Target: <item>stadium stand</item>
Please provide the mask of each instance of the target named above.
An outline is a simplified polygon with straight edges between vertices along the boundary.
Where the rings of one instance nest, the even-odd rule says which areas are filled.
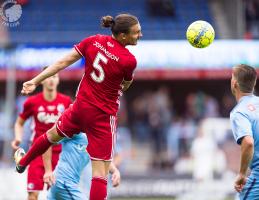
[[[78,41],[88,35],[94,34],[100,31],[99,21],[101,16],[108,14],[113,15],[123,12],[128,12],[138,16],[141,22],[144,36],[143,39],[184,39],[186,27],[194,20],[203,19],[213,24],[207,0],[199,0],[195,1],[187,0],[172,0],[172,5],[174,6],[175,12],[174,16],[163,17],[157,16],[150,16],[148,10],[148,0],[137,0],[125,1],[127,0],[109,1],[102,0],[88,1],[79,0],[76,2],[71,0],[67,1],[63,1],[59,0],[55,1],[48,0],[44,1],[34,0],[36,1],[31,1],[23,7],[23,12],[22,17],[20,20],[20,26],[9,29],[12,43],[33,43],[50,44],[65,43],[70,44]],[[101,32],[105,33],[105,29]]]

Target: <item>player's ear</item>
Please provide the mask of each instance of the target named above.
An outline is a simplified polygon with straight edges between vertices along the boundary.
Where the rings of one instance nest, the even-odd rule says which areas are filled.
[[[124,41],[126,38],[126,34],[125,33],[121,33],[121,36]]]
[[[239,88],[239,84],[238,84],[237,80],[234,80],[234,88]]]

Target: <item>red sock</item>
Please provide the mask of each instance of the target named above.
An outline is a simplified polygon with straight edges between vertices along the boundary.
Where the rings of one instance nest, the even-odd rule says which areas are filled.
[[[107,198],[107,179],[102,177],[93,177],[92,180],[91,188],[90,193],[90,199],[88,200],[106,200]]]
[[[38,156],[44,153],[52,144],[48,139],[46,133],[44,133],[44,134],[37,138],[33,144],[30,148],[29,150],[21,160],[20,159],[19,165],[26,167],[28,164]]]

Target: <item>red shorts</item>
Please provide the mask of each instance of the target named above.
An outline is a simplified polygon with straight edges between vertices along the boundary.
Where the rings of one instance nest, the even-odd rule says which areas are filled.
[[[98,160],[111,161],[113,156],[113,150],[114,146],[116,129],[117,117],[108,114],[96,107],[86,102],[81,102],[75,101],[73,105],[72,105],[62,114],[58,120],[56,125],[59,136],[72,138],[74,134],[77,134],[83,132],[87,134],[88,141],[88,145],[87,150],[92,160]]]
[[[42,156],[39,156],[31,162],[28,168],[27,185],[27,191],[29,192],[38,191],[42,191],[44,187],[43,177],[45,172],[43,163],[42,158]],[[53,153],[52,151],[52,169],[54,170],[58,162],[60,152],[58,152],[54,151]]]

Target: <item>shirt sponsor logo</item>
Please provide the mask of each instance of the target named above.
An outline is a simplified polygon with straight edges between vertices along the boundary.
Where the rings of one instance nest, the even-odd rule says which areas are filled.
[[[65,106],[62,104],[58,104],[57,108],[58,112],[63,113],[65,110]]]
[[[44,107],[42,106],[41,105],[38,109],[38,111],[44,111]]]
[[[58,119],[60,115],[61,114],[54,115],[56,114],[51,113],[41,112],[39,112],[37,116],[37,119],[41,122],[47,124],[51,123],[55,123]]]
[[[56,106],[47,106],[47,109],[50,111],[54,111],[56,108]]]
[[[86,149],[86,145],[77,144],[76,147],[79,151],[85,151]]]
[[[94,44],[93,42],[93,46],[94,46],[103,51],[107,57],[118,62],[119,61],[119,57],[116,56],[108,51],[103,45],[96,41],[95,42]]]
[[[247,106],[248,110],[253,111],[257,110],[256,109],[254,105],[252,104],[250,104]]]

